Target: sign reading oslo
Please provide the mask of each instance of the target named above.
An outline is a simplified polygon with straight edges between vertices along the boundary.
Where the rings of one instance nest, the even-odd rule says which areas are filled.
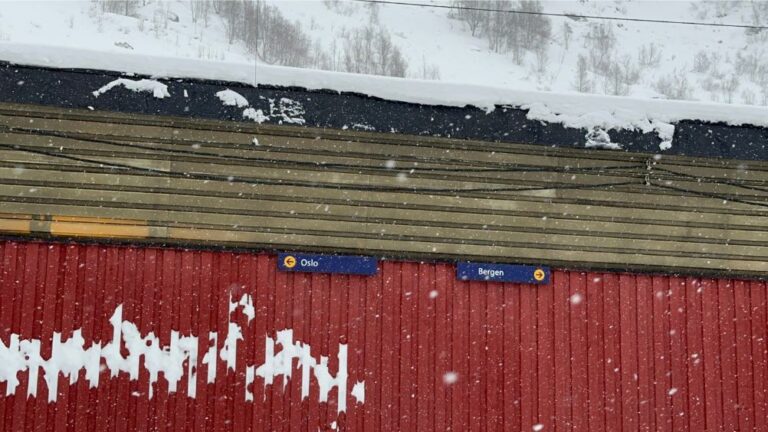
[[[473,280],[541,284],[545,284],[549,283],[550,275],[550,271],[548,267],[521,265],[499,264],[475,263],[465,262],[457,264],[457,278],[461,280]]]
[[[356,256],[303,254],[299,253],[278,253],[278,269],[282,271],[305,272],[346,274],[367,275],[373,275],[377,273],[377,261],[374,257]]]

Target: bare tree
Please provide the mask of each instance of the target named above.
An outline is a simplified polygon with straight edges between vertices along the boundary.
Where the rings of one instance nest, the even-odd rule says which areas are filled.
[[[638,63],[642,68],[651,67],[656,67],[660,64],[661,60],[661,51],[654,43],[650,43],[642,46],[638,54]]]
[[[102,12],[113,13],[128,16],[134,15],[140,3],[139,0],[97,0],[101,7]]]
[[[569,44],[573,33],[573,30],[569,23],[563,21],[562,30],[563,45],[566,50],[570,49],[569,48]]]
[[[739,79],[737,75],[733,74],[723,80],[721,84],[721,87],[724,99],[728,104],[733,103],[733,98],[735,93],[739,87]]]
[[[478,0],[454,0],[454,4],[459,7],[457,18],[465,22],[470,30],[472,37],[476,36],[478,29],[486,14],[486,13],[476,9],[484,5]]]
[[[588,63],[586,57],[580,54],[578,57],[576,72],[576,76],[573,85],[576,91],[581,92],[591,92],[591,83],[589,79]]]
[[[601,23],[599,24],[592,24],[586,37],[587,44],[589,48],[590,60],[591,66],[594,71],[602,75],[608,75],[612,64],[612,57],[616,42],[616,36],[610,23]]]
[[[688,81],[686,72],[675,70],[672,74],[660,78],[654,85],[655,89],[660,93],[671,99],[690,99],[692,90]]]
[[[710,58],[705,51],[699,51],[694,57],[693,67],[693,71],[699,73],[704,73],[708,71],[711,65],[711,61]]]

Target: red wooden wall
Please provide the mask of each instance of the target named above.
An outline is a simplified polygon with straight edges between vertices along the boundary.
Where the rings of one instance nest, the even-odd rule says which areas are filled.
[[[14,393],[6,396],[7,382],[0,382],[0,431],[58,431],[195,430],[199,431],[324,430],[334,425],[342,430],[465,431],[503,430],[612,431],[659,430],[663,431],[744,430],[768,431],[768,361],[766,348],[767,310],[765,282],[554,270],[550,286],[455,281],[455,266],[445,263],[382,262],[377,277],[278,273],[274,255],[0,241],[0,342],[8,346],[11,334],[42,340],[42,357],[51,356],[51,333],[60,331],[65,339],[80,327],[85,341],[109,341],[113,335],[109,319],[117,304],[123,304],[123,319],[135,322],[143,334],[152,331],[167,345],[172,328],[186,334],[226,333],[229,295],[252,294],[256,315],[250,324],[238,319],[244,330],[235,374],[220,359],[215,384],[205,384],[205,365],[199,365],[196,398],[187,397],[186,379],[181,379],[176,393],[168,394],[166,380],[159,378],[151,400],[146,396],[147,376],[144,368],[138,381],[130,381],[125,373],[111,379],[107,370],[102,371],[98,387],[90,388],[82,373],[75,385],[60,377],[56,402],[50,403],[41,371],[36,397],[27,397],[27,372],[18,373],[20,384]],[[311,345],[313,356],[328,355],[331,373],[336,373],[339,342],[348,344],[348,385],[365,380],[365,404],[347,395],[347,413],[336,416],[336,389],[325,403],[319,403],[316,382],[312,382],[310,396],[302,401],[300,375],[295,373],[283,391],[282,377],[266,389],[258,376],[252,386],[255,402],[244,401],[245,366],[264,363],[265,337],[285,328],[293,328],[295,338]],[[208,339],[200,337],[200,356],[208,348]]]

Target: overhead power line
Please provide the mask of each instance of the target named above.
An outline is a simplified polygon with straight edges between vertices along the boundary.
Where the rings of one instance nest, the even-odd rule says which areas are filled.
[[[627,174],[626,171],[637,170],[646,166],[640,164],[584,167],[557,167],[535,166],[519,164],[495,164],[491,167],[480,168],[459,166],[445,167],[400,166],[388,167],[382,164],[372,165],[360,164],[328,163],[321,161],[294,161],[263,157],[252,157],[221,154],[214,151],[175,149],[170,149],[149,145],[132,143],[121,141],[84,137],[77,133],[0,126],[0,130],[5,130],[15,133],[70,139],[85,142],[110,145],[114,146],[195,157],[210,157],[225,161],[232,161],[242,163],[267,163],[275,165],[324,169],[364,170],[388,173],[396,173],[403,172],[416,174],[431,173],[509,173],[513,172],[522,173],[537,173],[593,174],[610,173],[616,171],[620,174]],[[445,162],[437,160],[423,162],[431,164],[439,164]],[[194,144],[211,144],[205,140]],[[636,176],[641,175],[636,172]]]
[[[93,164],[111,169],[129,173],[142,173],[159,176],[200,180],[219,181],[252,185],[310,187],[325,189],[335,189],[398,193],[402,192],[415,193],[455,194],[468,193],[521,192],[574,189],[600,189],[632,185],[640,186],[645,183],[637,180],[631,181],[590,184],[554,183],[544,186],[521,187],[437,188],[398,186],[372,185],[336,183],[320,183],[316,182],[267,179],[258,179],[243,177],[204,173],[184,172],[143,167],[91,158],[69,155],[63,151],[26,148],[16,144],[0,144],[0,148],[59,158],[73,161]]]
[[[624,17],[585,15],[579,14],[559,13],[541,12],[491,8],[453,5],[445,5],[414,3],[405,1],[385,0],[352,0],[361,3],[379,4],[440,9],[461,10],[528,15],[563,17],[573,19],[589,19],[615,21],[650,23],[718,27],[735,28],[759,30],[768,30],[768,26],[739,24],[668,20],[651,19]]]

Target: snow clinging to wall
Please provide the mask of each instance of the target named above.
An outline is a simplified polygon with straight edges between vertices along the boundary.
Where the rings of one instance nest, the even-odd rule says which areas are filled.
[[[46,359],[41,356],[42,341],[38,339],[21,339],[18,334],[11,334],[7,345],[0,339],[0,382],[6,382],[6,395],[14,395],[20,383],[18,374],[27,371],[27,396],[36,397],[40,369],[48,391],[48,402],[56,402],[57,394],[59,376],[69,379],[70,385],[77,383],[82,369],[91,389],[98,386],[104,364],[109,372],[109,379],[125,373],[133,380],[138,380],[141,366],[149,373],[147,395],[153,399],[155,386],[161,374],[167,382],[169,394],[176,392],[179,381],[186,376],[188,397],[195,398],[199,362],[199,336],[181,334],[175,330],[171,330],[170,345],[163,345],[153,332],[142,335],[135,323],[123,319],[122,304],[116,308],[109,321],[113,330],[111,340],[104,345],[97,341],[91,341],[88,347],[80,329],[74,331],[68,339],[62,341],[62,334],[54,332],[50,357]],[[254,402],[255,398],[251,389],[256,376],[263,378],[265,387],[271,385],[276,377],[283,376],[283,388],[291,377],[296,359],[301,372],[302,399],[308,398],[312,377],[319,388],[319,402],[326,402],[333,387],[338,389],[337,412],[346,411],[346,399],[352,395],[362,404],[361,382],[357,383],[351,395],[347,390],[347,344],[338,344],[338,371],[334,376],[328,368],[328,357],[314,358],[311,345],[293,340],[293,330],[286,329],[278,332],[275,339],[266,336],[264,364],[258,365],[246,365],[244,401]],[[236,370],[238,342],[243,340],[243,329],[231,319],[238,310],[248,319],[248,326],[256,315],[251,295],[245,294],[238,300],[229,300],[229,320],[227,333],[223,338],[223,346],[219,349],[219,336],[215,331],[208,334],[209,348],[202,360],[202,364],[207,365],[207,383],[213,383],[220,377],[216,367],[218,356],[227,366],[223,371],[226,375]],[[121,346],[128,351],[127,357],[122,355]]]

